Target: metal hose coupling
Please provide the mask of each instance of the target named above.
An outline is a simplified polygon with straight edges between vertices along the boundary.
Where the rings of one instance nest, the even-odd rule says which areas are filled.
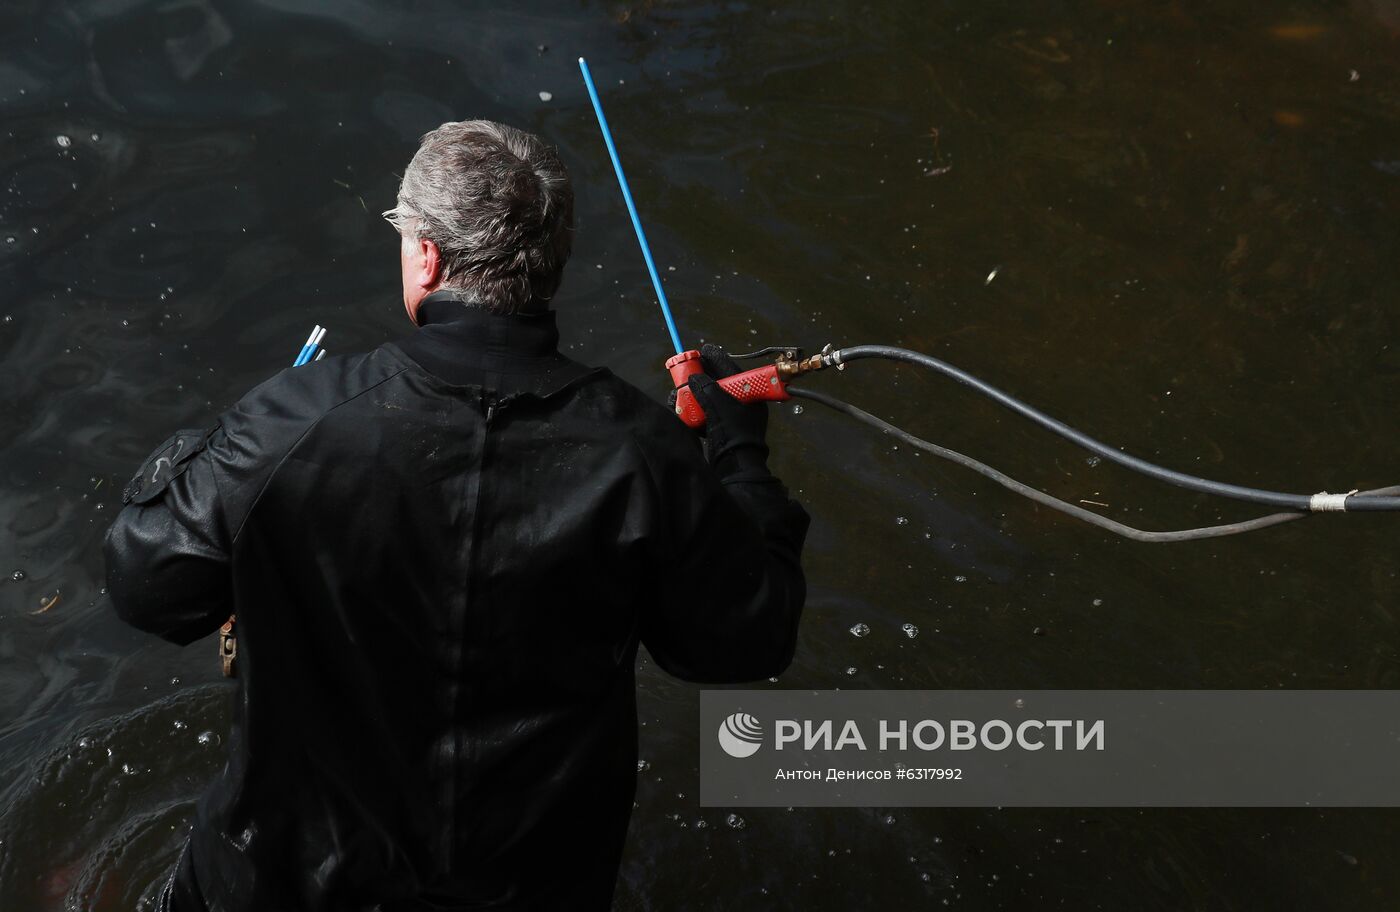
[[[751,359],[777,353],[775,364],[778,376],[784,384],[801,375],[834,366],[838,370],[845,370],[845,365],[841,359],[841,352],[829,343],[820,352],[809,357],[803,357],[802,349],[795,347],[772,346],[752,352],[731,356],[737,360]]]

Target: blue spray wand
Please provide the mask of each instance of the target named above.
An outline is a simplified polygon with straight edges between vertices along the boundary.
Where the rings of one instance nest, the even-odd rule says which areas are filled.
[[[595,85],[585,58],[580,57],[578,61],[600,128],[676,353],[665,364],[676,390],[675,410],[682,421],[690,427],[697,428],[705,425],[705,414],[688,385],[689,377],[704,371],[699,351],[686,351],[682,344],[638,213]],[[741,401],[782,401],[789,398],[782,371],[787,371],[787,376],[796,374],[795,363],[790,361],[721,378],[716,381],[721,390]]]
[[[578,62],[613,166],[652,282],[677,356],[683,354],[684,350],[638,213],[598,94],[586,60],[580,56]]]

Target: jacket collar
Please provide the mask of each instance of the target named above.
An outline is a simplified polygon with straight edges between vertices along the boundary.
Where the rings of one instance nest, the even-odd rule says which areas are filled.
[[[424,298],[418,310],[419,330],[389,345],[430,374],[451,385],[480,387],[506,395],[529,393],[543,397],[568,386],[582,377],[605,371],[591,369],[570,359],[558,352],[559,335],[552,309],[537,313],[501,315],[491,313],[449,291],[437,291]]]
[[[449,341],[465,353],[506,358],[534,358],[551,356],[557,352],[559,338],[554,311],[500,315],[491,313],[472,302],[463,299],[457,292],[440,290],[432,293],[423,299],[418,310],[419,336],[426,332]]]

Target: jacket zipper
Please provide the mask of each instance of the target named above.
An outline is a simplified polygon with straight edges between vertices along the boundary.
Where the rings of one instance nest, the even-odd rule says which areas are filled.
[[[449,874],[455,870],[458,784],[462,759],[463,745],[459,723],[459,711],[462,688],[462,660],[469,636],[481,631],[468,629],[472,620],[480,618],[478,565],[484,524],[482,517],[482,497],[483,479],[488,467],[491,439],[490,432],[500,412],[509,404],[511,397],[497,398],[493,393],[483,390],[477,403],[483,414],[483,425],[478,451],[478,461],[469,496],[472,502],[470,547],[467,556],[467,584],[460,616],[452,631],[457,640],[454,647],[451,718],[453,729],[451,757],[443,798],[450,812],[442,847],[442,869]]]

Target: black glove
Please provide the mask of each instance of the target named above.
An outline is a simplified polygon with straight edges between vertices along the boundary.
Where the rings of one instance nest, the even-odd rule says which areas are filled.
[[[706,416],[707,456],[712,466],[723,475],[744,469],[766,469],[766,460],[769,451],[765,441],[768,418],[766,402],[742,403],[723,391],[714,380],[740,373],[744,370],[718,345],[706,344],[700,349],[703,372],[689,377],[689,387]]]

